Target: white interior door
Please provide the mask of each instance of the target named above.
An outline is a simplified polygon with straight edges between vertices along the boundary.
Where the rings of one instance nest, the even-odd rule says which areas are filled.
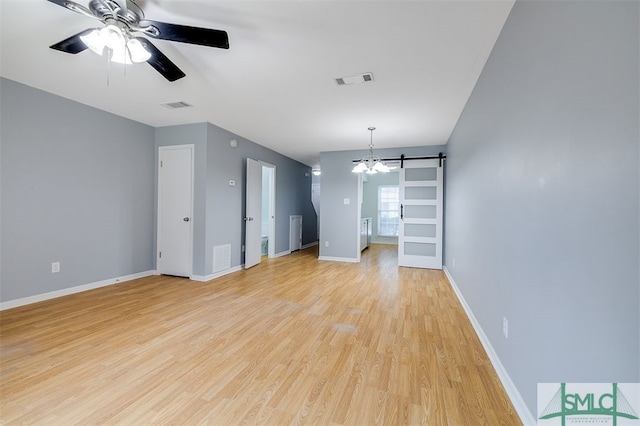
[[[260,263],[261,258],[262,198],[262,165],[260,162],[247,158],[246,183],[246,199],[245,197],[246,213],[244,218],[245,224],[245,270]]]
[[[168,146],[159,148],[158,180],[158,219],[157,242],[158,250],[157,271],[161,274],[190,277],[192,273],[193,223],[192,219],[193,179],[193,145],[181,145],[179,146]]]
[[[290,252],[296,251],[301,249],[302,245],[302,215],[290,215]]]
[[[398,260],[399,266],[438,269],[442,269],[442,229],[443,207],[443,168],[437,158],[427,160],[415,160],[405,161],[403,167],[400,171],[400,190],[401,216],[399,231]]]

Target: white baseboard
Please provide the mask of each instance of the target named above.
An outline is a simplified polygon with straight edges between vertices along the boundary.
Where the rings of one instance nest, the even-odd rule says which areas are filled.
[[[81,292],[128,281],[157,274],[155,270],[150,270],[142,272],[118,277],[63,289],[23,298],[2,302],[0,304],[0,311],[51,299]]]
[[[320,260],[331,261],[342,262],[355,263],[359,263],[359,259],[355,258],[347,258],[337,257],[323,256],[319,256],[318,259]]]
[[[284,256],[291,254],[291,251],[289,250],[284,251],[279,253],[277,253],[272,257],[275,258],[276,258]]]
[[[302,244],[301,250],[303,250],[311,247],[316,246],[319,244],[318,241],[316,241],[311,243],[303,245]]]
[[[500,360],[492,345],[463,296],[445,265],[443,269],[456,295],[463,307],[492,364],[498,375],[501,382],[516,411],[524,425],[531,425],[533,426],[537,424],[535,418],[525,403],[520,393],[517,389]]]
[[[228,269],[211,274],[204,276],[196,275],[192,275],[189,279],[200,282],[205,282],[239,271],[243,269],[244,265],[239,265]]]

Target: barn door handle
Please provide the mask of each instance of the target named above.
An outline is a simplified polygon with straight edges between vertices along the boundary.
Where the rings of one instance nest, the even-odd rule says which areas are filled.
[[[403,204],[401,204],[400,209],[400,219],[403,220]]]

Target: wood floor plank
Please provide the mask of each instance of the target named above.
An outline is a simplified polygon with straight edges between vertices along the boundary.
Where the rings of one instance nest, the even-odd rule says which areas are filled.
[[[167,276],[148,277],[0,312],[0,423],[58,425],[176,424],[355,425],[371,424],[482,425],[521,425],[481,344],[442,271],[397,268],[396,246],[374,245],[365,251],[359,264],[319,261],[316,247],[275,259],[264,259],[258,266],[203,283]]]

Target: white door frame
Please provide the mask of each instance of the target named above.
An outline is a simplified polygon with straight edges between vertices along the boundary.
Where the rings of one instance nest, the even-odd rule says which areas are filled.
[[[261,260],[261,246],[262,188],[262,164],[258,161],[247,157],[246,162],[245,209],[245,239],[244,243],[245,247],[245,261],[244,268],[247,269],[259,264]]]
[[[268,258],[275,258],[275,220],[276,208],[275,204],[276,198],[276,166],[262,161],[260,161],[263,167],[271,169],[270,180],[270,185],[269,183],[270,190],[269,199],[270,197],[269,206],[269,219],[268,252]]]
[[[191,171],[190,182],[191,180],[189,215],[189,239],[188,250],[189,266],[188,277],[191,278],[193,271],[193,234],[194,222],[193,218],[194,192],[194,160],[195,144],[186,144],[182,145],[158,146],[157,169],[157,217],[156,240],[156,258],[157,262],[156,273],[159,274],[163,273],[161,266],[160,253],[162,246],[163,239],[162,230],[162,192],[163,182],[160,170],[162,167],[162,157],[161,153],[169,150],[186,149],[190,150],[191,163],[190,165]]]
[[[362,208],[364,192],[363,190],[364,180],[365,176],[361,173],[358,173],[357,176],[358,179],[357,194],[357,224],[356,228],[357,232],[357,239],[356,237],[357,245],[357,262],[361,261],[362,252],[361,243],[361,226]]]

